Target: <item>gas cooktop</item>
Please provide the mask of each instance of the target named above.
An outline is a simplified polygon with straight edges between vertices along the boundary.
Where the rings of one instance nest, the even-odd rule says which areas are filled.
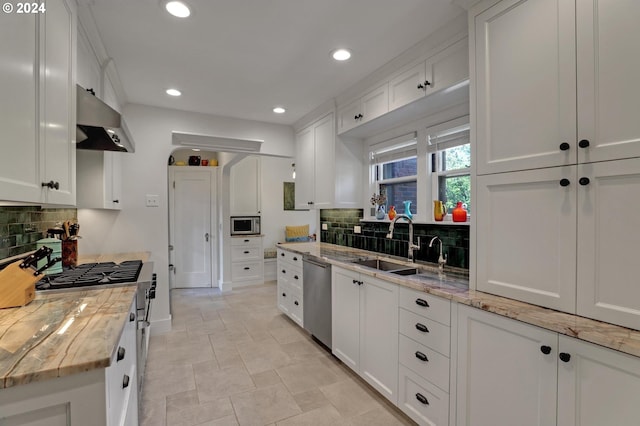
[[[65,268],[61,274],[49,275],[44,278],[36,284],[36,290],[50,290],[80,287],[97,286],[110,284],[133,283],[137,281],[143,262],[140,260],[132,260],[117,264],[113,262],[93,263],[82,264],[71,268]]]

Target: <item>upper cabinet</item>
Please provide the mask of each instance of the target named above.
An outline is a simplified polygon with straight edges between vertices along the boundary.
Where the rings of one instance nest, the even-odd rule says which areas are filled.
[[[3,128],[3,142],[0,148],[0,192],[3,201],[29,202],[43,204],[75,205],[75,75],[76,5],[73,0],[51,0],[46,2],[46,13],[13,15],[2,24],[0,46],[6,66],[0,68],[0,89],[4,94],[0,102],[0,122]]]
[[[384,114],[389,111],[389,95],[388,90],[389,84],[385,83],[368,92],[363,96],[338,110],[338,134],[343,133],[361,124],[363,124]]]
[[[399,73],[389,81],[389,110],[394,110],[435,92],[453,85],[469,78],[468,53],[467,39],[463,39],[431,57]]]
[[[231,207],[230,211],[232,216],[241,215],[259,215],[261,211],[261,164],[260,157],[256,156],[251,156],[243,159],[232,167],[230,173],[231,197]]]
[[[297,209],[344,207],[356,207],[359,203],[361,183],[361,145],[355,142],[349,143],[335,137],[335,124],[334,113],[330,112],[296,133],[296,170],[295,203]]]
[[[79,182],[77,188],[77,207],[82,208],[122,210],[122,155],[130,155],[125,153],[108,151],[77,150],[77,174]]]
[[[570,0],[521,1],[504,0],[474,17],[475,33],[476,130],[478,174],[483,174],[627,158],[640,156],[640,122],[634,112],[640,107],[640,87],[635,83],[640,70],[640,47],[636,42],[640,32],[635,22],[640,13],[640,3],[633,2]]]

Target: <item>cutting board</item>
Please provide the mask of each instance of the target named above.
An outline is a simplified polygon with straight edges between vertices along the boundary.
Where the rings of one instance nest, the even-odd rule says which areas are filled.
[[[42,277],[42,275],[35,276],[33,268],[19,268],[23,260],[19,260],[8,266],[0,272],[0,308],[6,308],[23,306],[31,302],[35,297],[35,285]]]

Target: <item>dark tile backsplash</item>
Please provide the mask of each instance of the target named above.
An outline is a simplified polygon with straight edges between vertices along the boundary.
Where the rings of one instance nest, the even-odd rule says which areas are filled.
[[[363,209],[329,209],[320,211],[320,224],[327,224],[329,230],[321,231],[321,241],[334,244],[367,250],[402,257],[408,257],[408,243],[409,225],[403,222],[396,222],[394,230],[393,239],[386,238],[389,228],[389,222],[360,222],[363,216]],[[420,237],[420,250],[414,253],[417,260],[437,263],[439,246],[435,244],[429,249],[428,244],[433,235],[440,237],[443,243],[443,252],[447,257],[447,265],[467,269],[469,268],[469,226],[463,225],[414,224],[414,243]],[[361,234],[354,234],[352,228],[356,225],[361,226]]]
[[[38,206],[12,206],[10,207],[0,207],[0,259],[22,254],[36,249],[36,241],[45,237],[48,229],[65,220],[77,220],[77,211],[75,208],[65,209],[44,209]]]

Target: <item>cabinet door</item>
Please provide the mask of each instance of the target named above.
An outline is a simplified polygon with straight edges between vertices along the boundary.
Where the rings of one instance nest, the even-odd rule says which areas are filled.
[[[469,78],[469,67],[468,40],[465,38],[432,57],[426,61],[426,70],[425,79],[432,83],[426,87],[426,94],[428,95],[432,92],[444,89]]]
[[[260,158],[256,156],[250,156],[233,165],[230,176],[231,188],[231,215],[256,215],[260,214],[260,195],[261,191],[260,184]]]
[[[372,386],[393,403],[396,404],[398,399],[397,391],[398,379],[398,285],[369,277],[361,277],[362,283],[360,293],[360,375]]]
[[[424,96],[426,91],[417,85],[424,85],[426,79],[425,74],[425,63],[421,62],[400,74],[390,80],[389,85],[389,110],[393,110],[408,104]]]
[[[576,162],[576,76],[575,53],[575,0],[504,0],[475,17],[475,64],[477,163],[478,174],[483,174],[570,164]],[[559,147],[564,141],[572,146],[564,152]]]
[[[640,29],[637,23],[640,16],[640,2],[635,1],[603,0],[577,0],[577,16],[578,114],[578,140],[587,139],[591,143],[587,149],[579,149],[579,161],[583,162],[607,160],[640,156],[640,121],[637,113],[640,109],[640,87],[637,83],[637,79],[640,74]]]
[[[4,65],[0,67],[0,90],[3,95],[0,99],[0,122],[2,126],[2,141],[0,145],[0,193],[3,200],[39,202],[43,192],[41,170],[44,163],[40,152],[38,116],[38,100],[36,91],[39,75],[38,68],[39,64],[36,39],[38,18],[32,14],[14,14],[5,16],[0,27],[0,49],[3,57],[2,61]]]
[[[578,176],[590,179],[588,185],[578,185],[578,272],[577,311],[579,315],[617,324],[635,329],[640,329],[640,288],[637,276],[638,247],[640,247],[640,217],[637,213],[640,209],[640,158],[578,165]]]
[[[45,163],[43,180],[59,183],[59,189],[46,191],[46,202],[52,204],[62,204],[73,205],[76,201],[76,173],[75,166],[76,162],[75,133],[76,114],[75,57],[76,47],[75,2],[67,0],[52,0],[47,2],[44,16],[44,67],[40,67],[44,74],[44,86],[41,91],[43,102],[43,116],[41,120],[43,124],[44,159]]]
[[[477,289],[483,291],[575,314],[576,258],[576,193],[578,184],[576,180],[576,166],[554,168],[481,176],[477,177]],[[570,183],[563,187],[561,183]]]
[[[110,194],[109,198],[105,199],[105,203],[113,210],[121,210],[122,206],[122,164],[123,158],[122,156],[127,154],[115,152],[105,152],[106,157],[110,163],[110,166],[108,170],[110,170],[109,183],[110,191],[106,194]]]
[[[362,123],[364,123],[374,119],[388,112],[389,111],[388,92],[388,83],[385,83],[361,97],[361,107],[363,116]]]
[[[568,362],[558,362],[558,426],[599,426],[603,425],[636,426],[640,417],[640,405],[637,400],[640,393],[640,358],[628,355],[561,335],[559,342],[560,351],[570,355]]]
[[[335,267],[332,270],[332,350],[333,354],[345,363],[348,367],[357,372],[359,368],[360,350],[360,344],[359,340],[360,332],[360,305],[359,301],[360,295],[360,275],[350,271]]]
[[[461,305],[459,309],[458,336],[457,413],[457,425],[490,425],[547,426],[556,424],[557,369],[557,334],[546,330],[473,308]],[[543,345],[550,349],[549,355],[542,352]]]
[[[333,207],[335,192],[335,143],[334,114],[332,113],[319,120],[314,126],[314,135],[315,171],[314,175],[315,191],[314,208],[328,208]]]
[[[309,209],[315,197],[314,191],[315,171],[315,163],[314,140],[313,125],[304,129],[296,135],[296,159],[295,205],[297,209]]]
[[[338,134],[345,132],[355,127],[360,124],[359,114],[363,113],[362,112],[360,98],[342,107],[338,111],[338,125],[337,123],[338,130]]]

